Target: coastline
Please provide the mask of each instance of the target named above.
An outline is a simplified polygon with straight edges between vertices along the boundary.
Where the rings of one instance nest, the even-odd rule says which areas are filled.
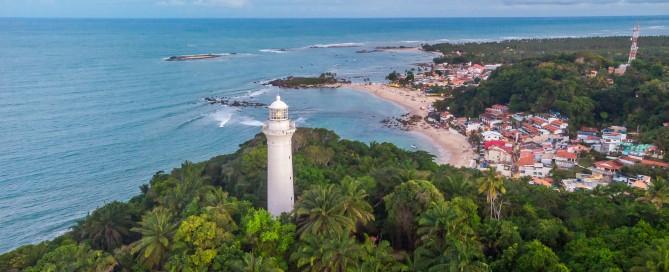
[[[440,164],[450,164],[456,167],[471,167],[471,162],[475,155],[465,136],[457,133],[453,133],[446,129],[437,129],[422,121],[420,123],[409,128],[409,130],[418,133],[430,139],[438,148],[436,155],[435,161]],[[436,97],[429,97],[410,90],[406,88],[398,88],[390,87],[384,84],[374,84],[370,85],[358,83],[343,83],[331,87],[341,87],[372,94],[377,97],[394,103],[402,107],[411,115],[417,115],[422,117],[426,117],[428,113],[426,109],[432,105],[437,99]]]

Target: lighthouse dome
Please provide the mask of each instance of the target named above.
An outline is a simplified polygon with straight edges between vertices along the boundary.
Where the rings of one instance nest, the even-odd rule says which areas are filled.
[[[276,101],[273,102],[269,107],[269,120],[273,121],[282,120],[288,120],[288,105],[282,101],[281,102],[280,96],[276,96]]]
[[[276,101],[275,101],[268,107],[271,109],[288,109],[288,105],[282,101],[281,100],[280,96],[276,96]]]

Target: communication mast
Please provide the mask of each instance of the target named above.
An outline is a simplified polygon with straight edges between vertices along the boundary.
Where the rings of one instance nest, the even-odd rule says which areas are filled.
[[[636,25],[633,30],[634,30],[632,38],[631,37],[632,43],[628,61],[628,64],[631,64],[632,61],[636,59],[637,50],[638,50],[637,42],[639,35],[639,27],[640,26]]]

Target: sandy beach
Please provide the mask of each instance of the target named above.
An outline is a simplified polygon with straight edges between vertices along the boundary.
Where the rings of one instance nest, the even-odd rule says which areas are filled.
[[[448,163],[457,167],[470,167],[475,154],[467,141],[465,136],[457,133],[452,133],[448,129],[438,128],[431,126],[424,121],[422,121],[409,129],[426,136],[434,142],[440,149],[430,152],[437,156],[436,162],[442,164]],[[339,84],[339,87],[348,88],[373,94],[378,97],[392,102],[406,109],[410,115],[417,115],[423,117],[427,116],[428,112],[427,110],[437,98],[426,96],[418,92],[403,88],[396,88],[387,86],[384,84],[373,84],[350,83],[346,84]]]

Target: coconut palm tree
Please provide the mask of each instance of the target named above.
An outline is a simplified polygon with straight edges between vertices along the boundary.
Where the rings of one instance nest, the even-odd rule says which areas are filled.
[[[325,243],[323,250],[323,257],[328,265],[329,269],[328,271],[339,272],[347,271],[350,268],[354,268],[357,264],[359,260],[365,253],[360,244],[346,233],[338,233],[338,234]]]
[[[346,233],[342,232],[331,235],[319,235],[307,234],[303,236],[296,252],[292,254],[291,258],[297,262],[297,267],[302,269],[302,271],[312,271],[341,272],[354,269],[362,256],[364,256],[365,252],[362,247],[356,240]]]
[[[323,246],[319,237],[310,233],[306,233],[301,237],[296,251],[291,255],[291,259],[296,262],[297,268],[302,268],[302,271],[325,271],[328,269],[328,265],[323,258]]]
[[[447,270],[440,267],[434,267],[429,270],[432,271],[456,271],[460,272],[471,271],[479,272],[489,271],[489,267],[484,261],[485,259],[480,245],[473,236],[468,238],[457,240],[453,240],[448,250],[444,254],[448,257],[449,261],[446,265]]]
[[[284,270],[277,268],[270,258],[268,259],[261,256],[256,257],[253,253],[246,253],[242,260],[237,260],[232,262],[231,265],[232,269],[237,272],[281,272]]]
[[[131,216],[129,210],[128,204],[116,201],[114,201],[99,208],[82,220],[77,223],[73,230],[76,236],[81,239],[88,239],[93,247],[97,249],[101,249],[109,251],[123,244],[123,242],[129,235],[129,229],[132,224]]]
[[[343,214],[346,209],[344,198],[336,186],[331,184],[326,186],[319,185],[305,192],[298,200],[295,206],[294,213],[297,218],[298,234],[302,236],[306,234],[321,235],[342,233],[355,228],[355,222]]]
[[[149,269],[160,269],[167,256],[174,233],[177,229],[177,225],[171,222],[172,216],[169,211],[162,207],[158,207],[143,217],[139,227],[132,228],[131,231],[143,234],[142,238],[138,241],[132,244],[131,254],[135,254],[141,252],[139,256],[147,265]]]
[[[223,189],[219,187],[211,190],[205,194],[202,202],[202,206],[206,209],[216,209],[221,213],[224,211],[232,215],[237,212],[237,205],[234,201],[229,198],[228,192],[223,191]]]
[[[483,177],[479,178],[479,187],[478,189],[479,193],[486,193],[487,201],[490,205],[490,217],[492,218],[499,219],[499,214],[498,210],[502,210],[495,207],[498,196],[506,193],[506,189],[504,186],[504,179],[498,176],[498,174],[493,167],[486,171]]]
[[[342,209],[343,215],[354,222],[358,222],[364,226],[369,222],[374,220],[374,216],[372,213],[372,207],[366,200],[367,194],[364,189],[361,188],[359,183],[352,179],[344,179],[339,187],[340,191],[343,196],[343,205]]]

